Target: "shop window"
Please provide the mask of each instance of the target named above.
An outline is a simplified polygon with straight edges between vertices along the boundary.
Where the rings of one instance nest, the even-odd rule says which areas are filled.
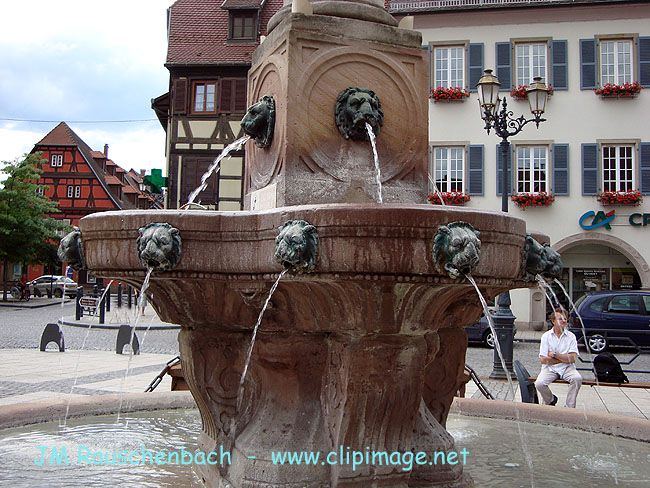
[[[535,77],[539,76],[544,82],[548,82],[547,71],[547,51],[548,47],[546,43],[532,43],[528,44],[518,44],[515,46],[516,66],[516,85],[521,86],[526,85],[530,85]]]
[[[633,146],[623,145],[619,146],[613,145],[602,145],[602,173],[603,191],[629,191],[635,189],[634,182],[634,175]]]
[[[204,113],[216,113],[216,105],[217,83],[216,81],[194,81],[192,84],[192,109],[191,113],[199,114]]]
[[[257,10],[230,10],[229,14],[229,40],[256,40]]]
[[[600,41],[600,78],[601,86],[608,84],[615,84],[620,85],[632,82],[632,40],[612,40],[610,41]]]
[[[429,179],[435,181],[435,184],[440,192],[464,192],[465,184],[464,171],[465,147],[438,147],[433,149],[433,160]],[[434,192],[433,187],[429,191]]]
[[[517,146],[517,166],[516,177],[517,193],[531,193],[548,192],[549,186],[549,179],[548,148],[545,146]]]

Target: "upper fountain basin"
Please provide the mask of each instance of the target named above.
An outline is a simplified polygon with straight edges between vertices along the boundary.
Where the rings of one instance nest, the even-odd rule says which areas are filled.
[[[510,287],[519,279],[526,228],[523,220],[504,214],[475,209],[409,204],[328,204],[287,207],[255,212],[169,211],[129,211],[97,213],[83,218],[80,223],[87,266],[101,276],[116,278],[140,278],[145,275],[136,248],[138,229],[152,222],[166,222],[179,229],[184,247],[176,269],[164,273],[165,277],[207,278],[213,275],[263,275],[279,273],[282,269],[273,259],[275,240],[280,226],[288,220],[304,220],[317,227],[320,242],[315,271],[310,279],[337,279],[336,275],[344,275],[348,278],[387,275],[398,281],[456,282],[445,274],[436,271],[430,250],[438,228],[451,222],[462,221],[470,224],[480,232],[481,260],[472,273],[482,283]]]

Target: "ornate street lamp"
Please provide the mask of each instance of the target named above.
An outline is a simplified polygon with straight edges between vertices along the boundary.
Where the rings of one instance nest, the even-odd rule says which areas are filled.
[[[485,123],[485,128],[488,134],[493,130],[502,139],[500,145],[503,169],[502,174],[502,212],[508,212],[508,183],[510,178],[508,160],[510,145],[508,138],[518,134],[528,122],[534,122],[539,129],[539,123],[547,120],[541,117],[545,110],[549,90],[539,77],[535,77],[532,84],[526,89],[530,108],[534,118],[526,120],[523,115],[515,119],[513,112],[507,110],[507,101],[499,99],[499,89],[501,85],[497,77],[492,74],[492,70],[486,70],[477,84],[481,117]],[[509,291],[499,295],[497,300],[498,308],[493,318],[497,335],[495,339],[499,344],[507,368],[512,374],[514,323],[515,318],[510,308],[511,301]],[[493,370],[489,378],[502,379],[507,377],[495,347]]]

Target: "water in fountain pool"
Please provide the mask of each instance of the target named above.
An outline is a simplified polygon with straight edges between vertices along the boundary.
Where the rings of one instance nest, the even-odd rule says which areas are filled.
[[[203,486],[190,464],[172,463],[155,463],[155,454],[163,451],[165,459],[174,460],[172,453],[195,453],[196,438],[201,429],[200,415],[195,409],[128,413],[129,427],[113,423],[113,417],[103,416],[71,419],[67,428],[61,432],[54,423],[0,430],[0,457],[3,461],[3,483],[14,488],[29,488],[47,486],[51,488],[77,486],[107,488],[121,485],[162,488],[179,486],[195,488]],[[650,444],[618,438],[616,446],[612,446],[612,436],[532,423],[527,426],[530,451],[535,460],[534,483],[540,486],[574,486],[611,487],[617,483],[621,486],[647,486],[650,479]],[[467,450],[465,469],[471,474],[477,486],[530,486],[524,480],[522,471],[526,461],[519,447],[511,421],[465,416],[453,411],[448,418],[447,429],[454,438],[457,451]],[[132,463],[110,464],[113,454],[124,451],[133,454]],[[65,446],[68,462],[49,464],[53,447],[60,453]],[[140,463],[143,446],[146,451],[153,453],[154,462]],[[590,435],[593,449],[589,454],[585,452],[586,435]],[[97,459],[94,464],[85,459]],[[41,463],[42,452],[46,456]]]

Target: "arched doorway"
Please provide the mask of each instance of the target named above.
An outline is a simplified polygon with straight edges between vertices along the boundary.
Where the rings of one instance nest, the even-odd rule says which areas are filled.
[[[575,299],[587,291],[596,291],[602,289],[650,289],[650,267],[645,259],[636,249],[626,242],[616,237],[601,233],[571,235],[554,244],[553,248],[561,254],[567,271],[565,274],[570,294]]]

